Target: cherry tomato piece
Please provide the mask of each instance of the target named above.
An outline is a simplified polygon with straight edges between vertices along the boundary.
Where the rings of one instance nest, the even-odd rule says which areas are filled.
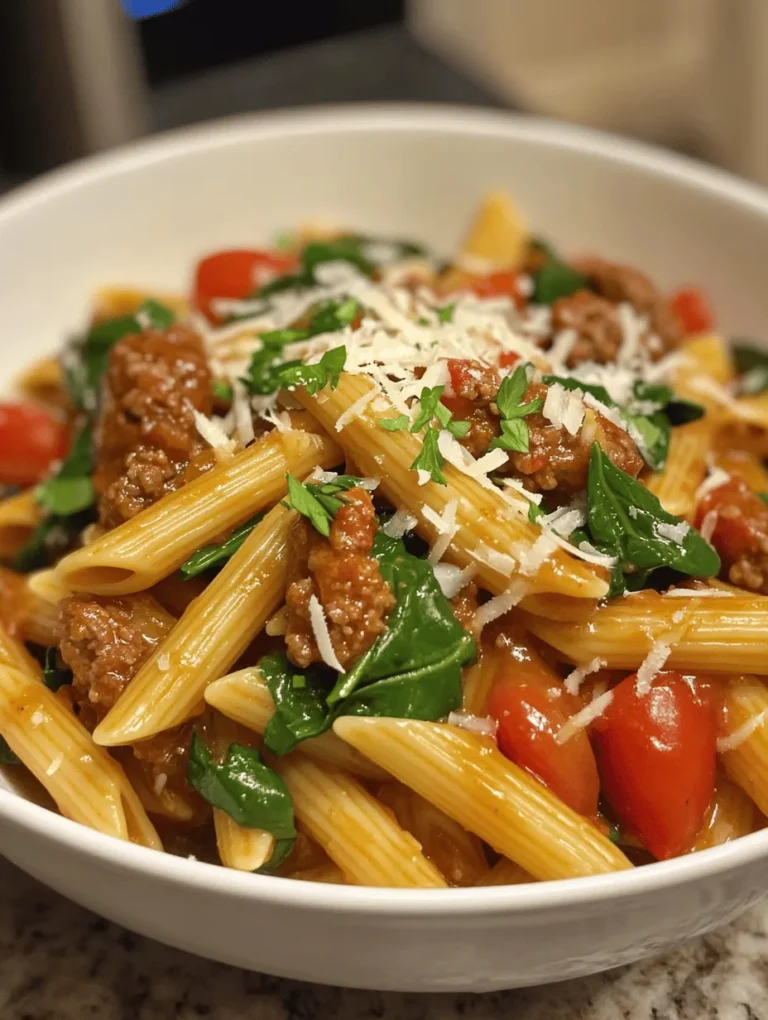
[[[27,486],[34,484],[44,477],[52,463],[65,457],[68,446],[68,434],[66,426],[39,408],[25,403],[0,403],[0,483]]]
[[[204,258],[197,266],[194,288],[194,306],[213,322],[218,322],[221,318],[212,310],[212,302],[218,298],[241,300],[246,298],[258,288],[277,276],[293,271],[296,266],[296,256],[260,250],[237,249],[218,252]]]
[[[513,682],[501,680],[492,688],[488,701],[488,712],[498,723],[497,740],[499,748],[506,757],[538,779],[576,812],[589,817],[597,815],[599,780],[594,755],[585,731],[579,731],[561,745],[555,739],[555,735],[572,713],[568,706],[561,704],[561,698],[554,699],[544,686],[534,682]]]
[[[697,288],[684,288],[675,292],[670,299],[670,305],[687,335],[706,333],[714,328],[714,316],[710,304],[702,291]]]
[[[470,276],[466,288],[479,297],[511,297],[517,305],[524,304],[525,300],[519,289],[519,274],[514,271],[500,271],[481,276]]]
[[[660,860],[679,855],[689,847],[701,826],[714,793],[716,762],[717,708],[711,687],[692,678],[669,672],[656,675],[647,693],[637,692],[637,674],[630,675],[613,688],[613,699],[592,727],[592,740],[597,759],[603,795],[625,829],[638,836],[651,854]]]

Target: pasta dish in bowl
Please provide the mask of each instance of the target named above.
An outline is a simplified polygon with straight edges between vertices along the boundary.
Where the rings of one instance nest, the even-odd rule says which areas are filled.
[[[706,294],[681,273],[677,290],[662,290],[644,270],[585,244],[560,248],[529,224],[529,211],[502,190],[482,198],[453,257],[412,239],[320,224],[301,225],[266,248],[218,247],[197,260],[187,292],[109,287],[97,293],[87,325],[20,376],[20,394],[0,405],[0,738],[3,771],[13,785],[30,772],[66,818],[129,845],[223,866],[269,898],[291,878],[318,887],[416,890],[442,897],[510,885],[537,896],[540,883],[622,877],[762,830],[768,810],[768,715],[763,618],[768,601],[768,357],[753,342],[722,337]]]
[[[533,881],[602,873],[689,852],[754,830],[767,807],[768,693],[759,679],[710,676],[758,671],[764,650],[753,622],[768,591],[768,474],[763,467],[768,358],[748,346],[731,351],[715,333],[705,296],[689,288],[666,299],[642,271],[591,255],[569,261],[528,232],[509,197],[495,192],[482,204],[458,259],[443,265],[418,245],[329,230],[284,238],[282,250],[227,250],[200,261],[190,302],[115,291],[103,293],[86,335],[24,376],[23,389],[53,406],[6,404],[8,482],[34,481],[0,507],[0,538],[18,572],[6,572],[0,726],[8,751],[36,775],[66,815],[110,834],[160,849],[157,826],[214,827],[219,857],[226,867],[334,882],[417,887]],[[751,622],[736,646],[732,635],[745,613]],[[381,854],[363,853],[367,833]]]

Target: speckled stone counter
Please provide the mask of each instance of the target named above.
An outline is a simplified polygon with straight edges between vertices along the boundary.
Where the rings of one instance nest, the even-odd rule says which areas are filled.
[[[207,962],[126,932],[57,896],[0,859],[0,1020],[194,1020],[203,1016],[221,1020],[448,1020],[462,1016],[480,1020],[714,1020],[768,1020],[768,905],[753,911],[733,925],[709,937],[696,940],[664,958],[598,976],[548,987],[477,996],[426,995],[350,991],[285,981]]]

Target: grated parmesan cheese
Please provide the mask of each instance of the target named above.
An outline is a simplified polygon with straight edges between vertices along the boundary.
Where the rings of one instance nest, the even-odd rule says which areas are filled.
[[[409,531],[413,530],[418,525],[418,519],[406,510],[400,509],[382,526],[381,530],[390,538],[399,539]]]
[[[585,396],[581,390],[571,390],[567,389],[559,383],[553,383],[549,386],[542,411],[543,417],[550,421],[555,427],[563,427],[572,435],[576,435],[582,425],[586,413],[585,406]]]
[[[156,796],[160,797],[162,794],[168,782],[168,777],[166,773],[161,773],[156,776],[153,786],[153,789]]]
[[[671,653],[671,646],[658,640],[652,647],[641,664],[637,671],[635,686],[636,693],[641,696],[648,694],[651,689],[653,680],[665,664]]]
[[[163,653],[157,656],[157,665],[160,670],[164,672],[169,670],[170,666],[170,657],[168,653]]]
[[[422,469],[417,469],[417,482],[419,486],[423,486],[427,484],[431,479],[431,474],[429,471]]]
[[[339,661],[332,644],[324,610],[316,595],[312,594],[309,602],[310,622],[318,649],[323,660],[328,666],[340,673],[344,673],[344,669]]]
[[[32,727],[36,728],[48,721],[48,716],[41,710],[37,709],[31,714],[30,721]]]
[[[490,716],[482,717],[461,711],[449,713],[447,720],[449,724],[477,734],[495,737],[498,725],[497,721]]]
[[[232,380],[233,398],[232,410],[239,443],[243,448],[253,441],[255,437],[251,407],[248,395],[243,382],[239,379]]]
[[[474,624],[478,634],[487,625],[505,614],[520,602],[527,592],[527,583],[519,579],[514,581],[499,595],[494,597],[479,608],[475,614]]]
[[[555,741],[559,744],[565,743],[581,730],[585,728],[602,715],[613,699],[613,690],[608,690],[596,697],[580,711],[567,720],[555,735]]]
[[[663,522],[657,522],[654,526],[654,531],[657,536],[668,539],[682,546],[690,530],[690,526],[683,520],[675,524]]]
[[[583,666],[576,667],[564,680],[564,685],[567,692],[574,695],[578,694],[580,686],[586,676],[605,668],[607,664],[605,660],[595,656],[590,662]]]
[[[693,597],[697,598],[704,597],[734,597],[734,593],[727,589],[711,588],[684,588],[673,588],[663,593],[663,598],[684,598]]]
[[[49,765],[46,769],[46,775],[51,776],[57,772],[63,761],[63,753],[59,753],[51,761]]]
[[[338,418],[335,424],[335,428],[337,432],[341,432],[345,427],[361,415],[365,409],[379,394],[378,388],[373,387],[350,405]]]
[[[768,717],[768,709],[765,709],[748,720],[736,730],[726,736],[718,738],[717,743],[717,750],[722,753],[736,749],[748,739],[763,725]]]
[[[215,451],[217,458],[228,458],[235,454],[236,444],[227,434],[216,420],[207,417],[193,408],[195,426],[199,434]]]
[[[705,540],[710,543],[716,527],[719,515],[718,509],[714,508],[705,514],[700,527],[700,533]]]
[[[437,563],[432,570],[444,596],[449,599],[454,598],[466,585],[470,583],[477,573],[476,567],[472,564],[463,569],[449,563]]]
[[[442,514],[438,514],[430,507],[425,504],[422,509],[423,517],[434,526],[438,533],[438,537],[431,549],[428,558],[429,562],[434,565],[440,561],[447,550],[458,529],[457,520],[458,501],[453,498],[445,507]]]

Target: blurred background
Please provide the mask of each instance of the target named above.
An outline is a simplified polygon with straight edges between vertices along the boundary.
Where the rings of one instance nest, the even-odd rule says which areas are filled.
[[[260,3],[249,0],[85,0],[0,0],[0,187],[6,187],[79,156],[124,143],[148,133],[230,114],[307,104],[370,100],[447,102],[503,107],[605,128],[683,151],[768,185],[768,79],[763,70],[768,49],[768,0],[315,0]],[[138,16],[163,6],[174,8],[147,18]]]

